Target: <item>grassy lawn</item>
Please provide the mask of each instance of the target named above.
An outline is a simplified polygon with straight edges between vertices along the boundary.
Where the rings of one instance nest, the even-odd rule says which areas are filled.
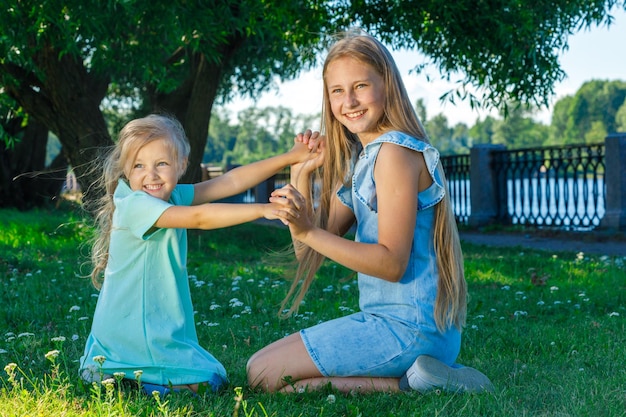
[[[496,386],[495,394],[455,395],[436,392],[427,395],[405,394],[342,395],[331,390],[287,396],[262,394],[251,390],[246,384],[245,363],[252,353],[268,343],[307,326],[354,311],[358,308],[355,275],[328,261],[296,317],[280,321],[276,310],[287,288],[288,267],[269,255],[284,248],[290,242],[287,230],[257,223],[207,232],[189,231],[189,269],[199,339],[228,369],[231,385],[219,393],[193,397],[187,394],[172,395],[163,400],[146,397],[129,387],[83,385],[77,375],[78,364],[91,323],[98,293],[90,284],[87,243],[92,231],[78,211],[0,211],[0,366],[0,416],[46,415],[83,416],[363,416],[626,416],[626,264],[626,259],[506,248],[487,248],[464,245],[467,277],[470,291],[469,313],[459,362],[477,368],[489,376]]]

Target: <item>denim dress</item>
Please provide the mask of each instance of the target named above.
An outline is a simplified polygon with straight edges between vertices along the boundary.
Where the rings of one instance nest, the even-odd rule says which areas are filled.
[[[382,135],[365,147],[355,163],[350,187],[342,187],[337,194],[340,201],[352,210],[356,218],[357,226],[355,240],[364,243],[377,243],[378,233],[378,216],[376,186],[374,175],[375,162],[382,143],[390,143],[422,153],[433,182],[429,188],[416,195],[418,206],[410,259],[406,271],[399,282],[391,282],[362,273],[358,273],[359,301],[360,312],[318,324],[299,332],[313,361],[323,376],[350,376],[401,377],[419,355],[427,354],[453,366],[460,350],[461,337],[459,329],[450,326],[444,333],[437,330],[434,317],[434,307],[437,289],[438,271],[433,241],[434,207],[443,199],[445,191],[440,170],[438,151],[429,144],[400,132],[392,131]]]

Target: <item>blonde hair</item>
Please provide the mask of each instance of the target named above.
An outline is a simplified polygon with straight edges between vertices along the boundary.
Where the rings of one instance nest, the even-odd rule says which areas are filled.
[[[92,282],[96,288],[100,288],[102,283],[102,275],[108,262],[109,248],[113,214],[115,208],[113,196],[120,179],[128,177],[140,148],[153,141],[164,139],[176,164],[179,180],[185,171],[190,150],[190,146],[181,123],[172,116],[153,114],[146,117],[133,120],[126,124],[119,133],[118,141],[108,152],[104,157],[102,173],[99,179],[98,186],[105,191],[97,203],[95,217],[96,226],[98,230],[93,242],[91,256],[93,268],[91,274]]]
[[[349,57],[369,66],[383,77],[385,89],[385,100],[384,113],[378,124],[378,129],[381,133],[392,130],[403,132],[429,144],[427,136],[412,106],[398,69],[390,53],[378,40],[359,30],[353,30],[346,33],[331,48],[326,58],[323,68],[324,83],[322,117],[322,133],[326,135],[327,151],[321,171],[314,176],[320,177],[322,186],[319,198],[319,207],[316,213],[316,226],[326,229],[332,197],[340,184],[349,185],[352,158],[360,148],[359,139],[337,120],[330,110],[330,102],[326,85],[326,73],[330,63],[340,58]],[[434,310],[436,325],[441,331],[453,325],[460,329],[465,324],[467,289],[464,274],[463,258],[457,228],[448,193],[445,193],[444,199],[435,206],[434,227],[434,246],[439,274],[437,295]],[[287,315],[294,313],[304,297],[317,271],[324,260],[324,256],[303,245],[299,250],[301,256],[295,278],[281,306],[281,311],[291,302]],[[447,190],[447,185],[441,164],[438,169]],[[309,201],[313,201],[313,196],[309,195]]]

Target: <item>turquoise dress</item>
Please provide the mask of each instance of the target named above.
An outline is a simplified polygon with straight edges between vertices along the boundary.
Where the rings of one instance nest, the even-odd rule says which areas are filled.
[[[132,191],[124,180],[120,180],[114,195],[115,206],[108,264],[105,271],[105,279],[98,298],[91,329],[80,364],[80,373],[89,370],[111,374],[124,371],[126,379],[135,379],[134,371],[142,371],[141,381],[161,385],[178,385],[207,382],[215,389],[227,381],[226,370],[218,360],[199,345],[195,325],[186,265],[187,249],[187,229],[157,229],[154,224],[165,210],[173,205],[190,205],[194,197],[193,185],[185,184],[177,185],[168,203],[141,191]],[[102,355],[105,359],[102,367],[94,361],[94,357]]]
[[[425,162],[433,182],[431,186],[417,195],[417,212],[410,258],[406,271],[399,282],[391,282],[362,273],[358,273],[359,301],[360,312],[325,322],[301,331],[301,336],[308,353],[323,376],[352,376],[399,377],[403,375],[419,355],[430,355],[452,366],[460,351],[461,335],[458,329],[451,327],[442,332],[437,329],[434,317],[434,307],[437,290],[438,272],[433,240],[434,211],[436,206],[443,198],[446,192],[439,170],[439,154],[435,147],[403,133],[394,131],[383,134],[365,147],[355,162],[350,187],[342,187],[338,192],[338,199],[353,211],[356,219],[356,241],[366,243],[378,243],[378,209],[374,171],[376,160],[382,144],[387,143],[408,148],[423,154]]]

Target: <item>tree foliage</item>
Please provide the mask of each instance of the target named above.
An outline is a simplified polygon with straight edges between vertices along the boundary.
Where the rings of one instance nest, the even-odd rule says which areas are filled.
[[[497,2],[484,0],[430,1],[411,0],[391,3],[385,0],[342,1],[345,14],[353,16],[389,44],[423,52],[437,68],[443,77],[459,72],[463,75],[456,90],[451,92],[449,98],[469,98],[474,105],[486,104],[498,108],[505,107],[508,102],[527,103],[538,106],[546,106],[553,95],[555,84],[563,79],[565,75],[558,62],[560,52],[566,49],[569,35],[591,26],[611,22],[610,11],[613,7],[624,7],[624,2],[611,0],[545,1],[502,0]],[[465,87],[470,85],[482,87],[482,95],[475,97]]]

